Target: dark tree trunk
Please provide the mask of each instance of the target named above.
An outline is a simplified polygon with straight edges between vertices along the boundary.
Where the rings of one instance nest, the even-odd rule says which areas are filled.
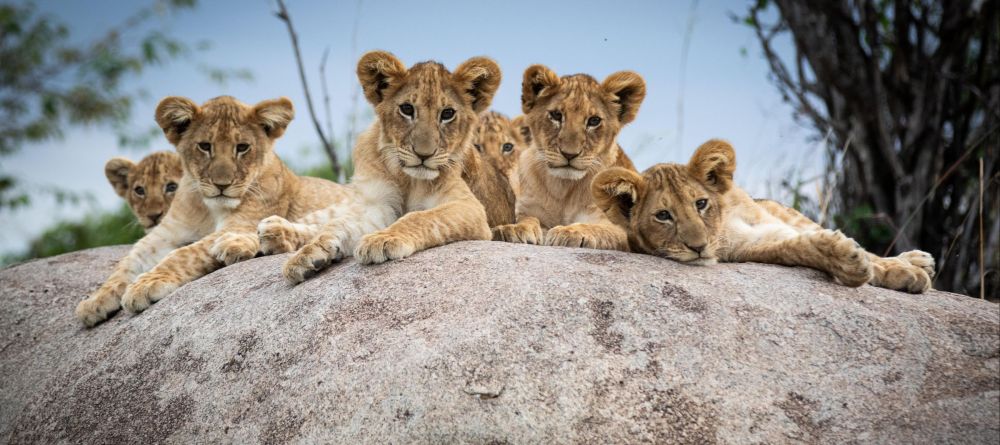
[[[1000,166],[997,159],[1000,148],[1000,8],[998,0],[974,1],[774,0],[780,16],[776,24],[763,24],[759,19],[770,3],[762,0],[751,6],[747,21],[756,30],[778,87],[797,112],[821,133],[832,132],[834,151],[850,143],[844,159],[835,202],[839,223],[871,251],[890,254],[912,249],[929,250],[938,260],[939,273],[934,287],[979,296],[982,266],[986,296],[995,298],[1000,290],[1000,259],[998,255],[1000,224]],[[771,49],[772,39],[789,31],[796,48],[793,70]],[[980,221],[980,161],[984,168],[984,207]],[[980,261],[981,243],[985,259]]]

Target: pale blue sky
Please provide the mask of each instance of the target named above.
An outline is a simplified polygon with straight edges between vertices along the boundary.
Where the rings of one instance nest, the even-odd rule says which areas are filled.
[[[318,65],[325,47],[330,49],[327,71],[335,133],[343,134],[351,108],[357,55],[373,48],[391,51],[407,64],[434,58],[452,68],[471,56],[488,55],[499,63],[505,76],[492,108],[512,116],[519,113],[520,75],[531,64],[542,62],[561,74],[588,73],[599,79],[619,70],[634,70],[645,76],[648,92],[636,121],[622,131],[620,142],[641,170],[658,162],[684,162],[700,142],[718,136],[734,143],[740,160],[735,181],[757,195],[777,197],[775,185],[792,167],[814,165],[821,155],[809,138],[811,133],[793,122],[790,111],[767,78],[768,70],[751,30],[731,21],[728,14],[744,12],[747,1],[701,1],[693,10],[693,22],[685,82],[681,90],[681,51],[693,4],[689,1],[423,1],[419,2],[362,0],[332,1],[287,1],[295,21],[313,93],[320,91]],[[204,1],[195,9],[156,21],[186,42],[211,41],[212,49],[150,71],[133,83],[150,91],[150,98],[136,105],[134,119],[136,130],[149,128],[157,99],[167,95],[185,95],[199,102],[227,93],[247,102],[288,95],[296,105],[297,118],[276,146],[279,154],[293,166],[306,166],[321,160],[284,25],[272,15],[275,7],[271,1]],[[35,187],[53,185],[94,194],[99,208],[113,209],[119,202],[103,175],[103,162],[115,155],[140,158],[145,152],[117,147],[117,138],[105,128],[70,130],[62,140],[27,147],[16,156],[0,160],[2,170],[17,172]],[[124,20],[140,3],[105,0],[39,2],[38,9],[69,23],[72,39],[90,41]],[[32,209],[0,215],[0,251],[19,249],[51,219],[70,216],[83,210],[38,199]],[[196,68],[199,64],[250,69],[254,81],[215,84]],[[354,22],[358,16],[357,53],[352,53],[350,41]],[[678,101],[683,99],[683,137],[678,136]],[[149,150],[171,148],[161,138]],[[358,109],[369,109],[362,96]],[[788,55],[787,41],[778,50]]]

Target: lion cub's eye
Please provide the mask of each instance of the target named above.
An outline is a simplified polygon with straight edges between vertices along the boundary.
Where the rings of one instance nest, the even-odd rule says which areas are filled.
[[[708,204],[707,199],[700,199],[696,201],[696,207],[698,210],[702,210],[706,208],[707,204]]]
[[[250,149],[250,145],[245,143],[241,143],[236,145],[236,152],[239,153],[244,153],[248,151]]]
[[[415,109],[410,103],[404,103],[399,106],[399,110],[402,115],[406,117],[413,118]]]
[[[559,111],[550,111],[549,114],[550,119],[557,122],[561,122],[563,118],[563,114]]]
[[[199,149],[207,153],[211,153],[212,144],[208,142],[200,142],[197,144]]]
[[[475,149],[480,152],[482,152],[482,145],[480,144],[474,144]]]
[[[513,144],[508,142],[509,143],[504,143],[502,146],[502,150],[504,153],[508,153],[514,150],[514,146]]]
[[[587,126],[593,128],[598,126],[601,122],[602,121],[600,117],[596,116],[591,116],[587,121]]]
[[[175,182],[171,182],[167,184],[166,183],[165,190],[168,194],[169,193],[175,192],[177,190],[178,186]]]
[[[672,216],[670,212],[665,210],[662,210],[657,212],[654,216],[657,220],[663,222],[670,221],[672,220]]]
[[[145,195],[145,191],[143,187],[141,186],[137,186],[134,188],[134,192],[139,196],[143,196]]]
[[[456,113],[453,108],[446,108],[440,112],[440,120],[444,123],[449,122],[454,118]]]

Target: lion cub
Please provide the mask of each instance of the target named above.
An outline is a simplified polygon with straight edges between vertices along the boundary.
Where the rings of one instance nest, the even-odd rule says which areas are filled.
[[[619,250],[628,250],[626,231],[611,222],[594,203],[588,186],[597,173],[615,166],[635,171],[631,161],[615,140],[622,127],[635,119],[645,94],[645,81],[635,72],[623,71],[612,74],[600,83],[588,75],[579,74],[561,77],[545,66],[535,64],[525,71],[522,86],[522,107],[531,145],[519,156],[518,169],[519,183],[516,207],[517,223],[493,228],[494,240],[535,244]]]
[[[176,153],[163,151],[150,154],[137,163],[122,157],[111,158],[105,165],[105,174],[116,193],[125,200],[137,220],[147,232],[156,225],[167,212],[174,197],[183,173],[180,157]]]
[[[729,143],[719,140],[710,140],[698,148],[687,165],[658,163],[641,174],[622,168],[609,169],[597,175],[592,185],[593,197],[611,220],[627,230],[631,250],[696,264],[711,264],[718,260],[726,262],[756,262],[809,267],[829,273],[839,283],[854,287],[869,283],[875,286],[921,294],[929,289],[934,275],[934,259],[930,254],[917,250],[906,252],[896,257],[884,258],[867,252],[852,239],[839,232],[825,229],[798,212],[772,201],[751,199],[745,191],[733,185],[733,175],[736,166],[735,152]]]
[[[462,178],[463,158],[472,144],[473,132],[479,122],[479,114],[488,108],[501,80],[500,68],[492,60],[480,57],[469,59],[451,72],[437,62],[418,63],[408,69],[392,54],[380,50],[365,54],[358,62],[357,73],[366,98],[374,107],[376,120],[359,138],[353,151],[354,173],[350,186],[353,196],[307,217],[307,221],[292,222],[280,217],[268,218],[259,225],[259,232],[265,252],[283,252],[302,246],[284,266],[283,273],[290,282],[298,283],[350,253],[362,264],[379,263],[408,256],[418,251],[460,240],[487,240],[490,236],[486,212]]]
[[[490,227],[514,223],[514,210],[516,195],[516,156],[523,147],[523,140],[518,130],[509,118],[497,112],[490,112],[480,115],[480,123],[475,133],[472,146],[466,149],[462,176],[475,196],[485,207]]]
[[[182,161],[184,173],[172,204],[163,221],[137,242],[128,255],[119,262],[111,276],[97,291],[78,305],[76,315],[88,327],[100,322],[122,306],[133,312],[141,311],[182,285],[223,266],[254,257],[259,249],[257,226],[260,220],[270,215],[280,215],[295,219],[344,197],[344,187],[326,180],[296,176],[274,153],[273,144],[284,132],[294,115],[292,103],[285,98],[264,101],[250,107],[231,97],[217,97],[200,106],[186,98],[169,96],[159,103],[154,117],[168,139],[176,147]]]

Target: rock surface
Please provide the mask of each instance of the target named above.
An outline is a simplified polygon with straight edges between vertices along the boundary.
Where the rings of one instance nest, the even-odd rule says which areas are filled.
[[[330,443],[791,443],[1000,443],[1000,312],[994,304],[939,291],[917,296],[865,286],[857,289],[838,286],[817,271],[756,264],[693,267],[643,255],[470,241],[435,249],[384,265],[340,264],[299,286],[289,287],[279,273],[286,256],[260,258],[225,268],[184,287],[140,315],[121,314],[91,330],[81,328],[71,314],[77,301],[101,283],[126,247],[94,249],[24,264],[0,271],[0,443],[160,443]]]

